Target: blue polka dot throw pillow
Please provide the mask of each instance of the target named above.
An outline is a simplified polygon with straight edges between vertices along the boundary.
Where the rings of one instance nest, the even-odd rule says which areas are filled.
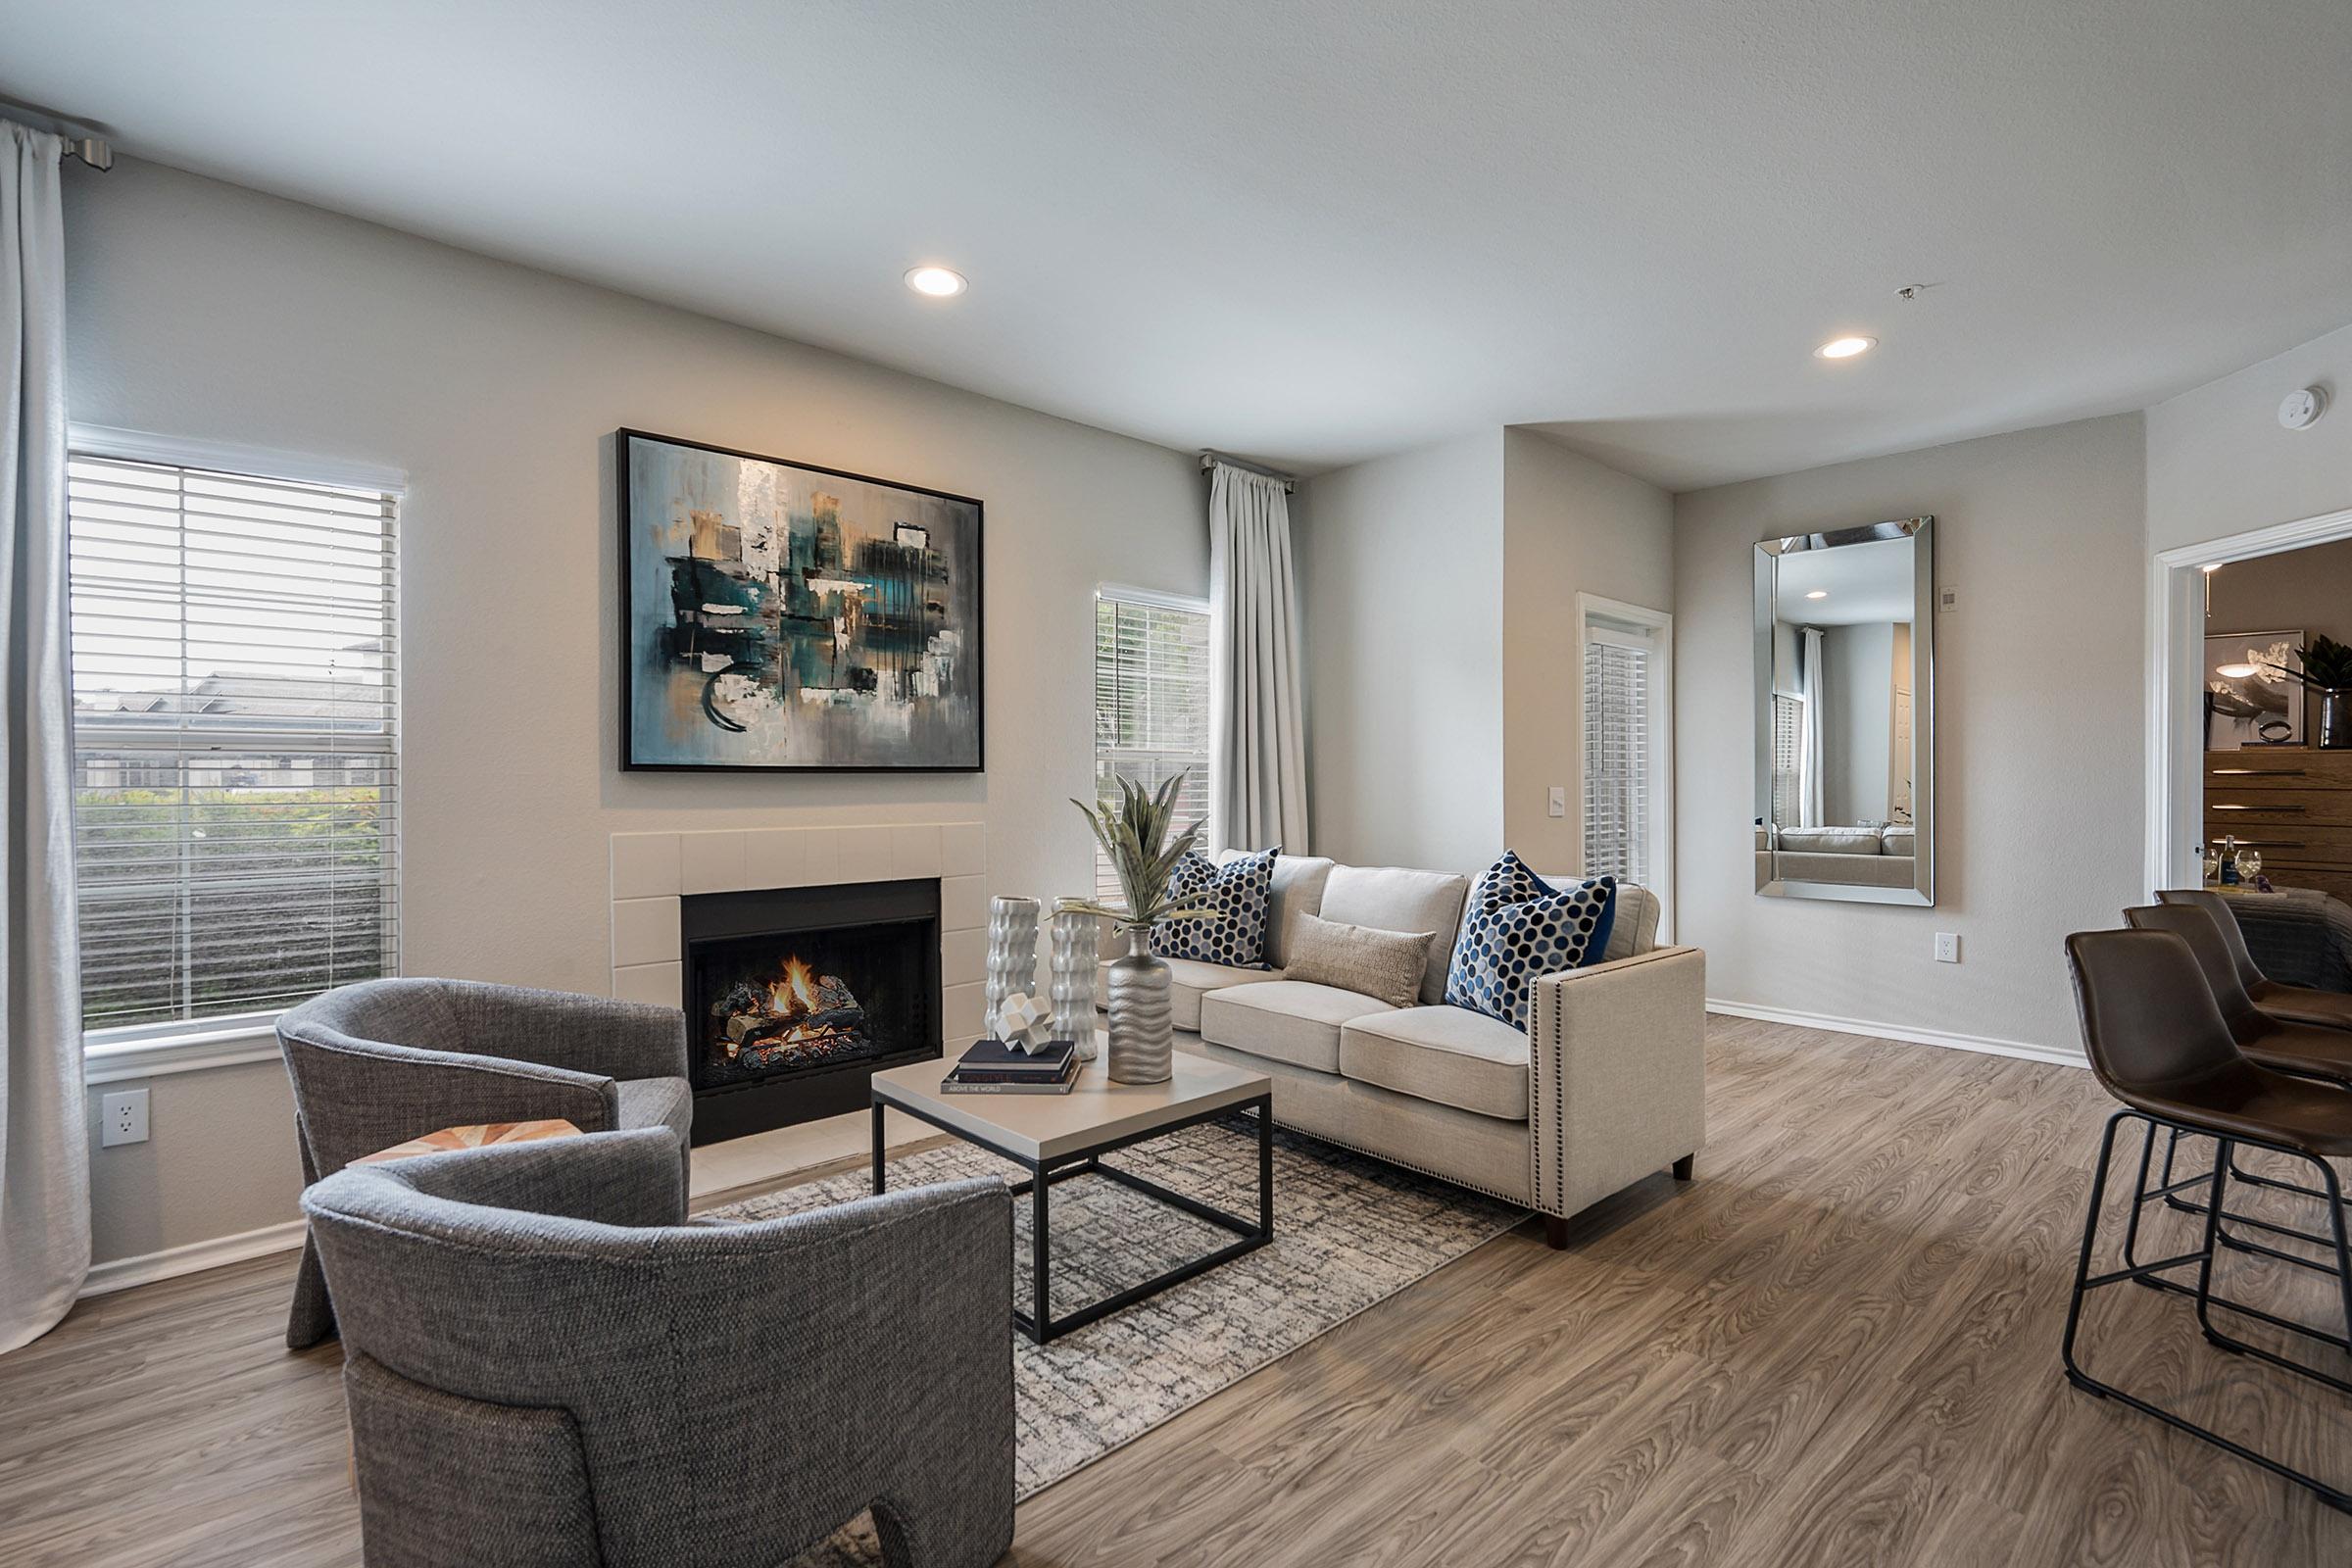
[[[1196,851],[1182,857],[1171,876],[1170,895],[1181,906],[1214,908],[1214,918],[1162,921],[1152,929],[1152,949],[1160,957],[1189,959],[1233,967],[1269,968],[1265,954],[1270,915],[1271,880],[1280,847],[1239,856],[1220,866]]]
[[[1526,1031],[1535,983],[1544,976],[1596,963],[1605,950],[1614,918],[1615,879],[1607,875],[1556,889],[1537,877],[1508,850],[1473,886],[1448,969],[1445,999],[1448,1004],[1485,1013]]]

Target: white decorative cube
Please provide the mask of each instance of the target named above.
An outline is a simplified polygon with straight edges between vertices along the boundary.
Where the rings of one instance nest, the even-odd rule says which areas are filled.
[[[997,1037],[1007,1044],[1033,1054],[1052,1041],[1052,1014],[1045,1003],[1026,994],[1016,992],[1005,997],[997,1008]]]

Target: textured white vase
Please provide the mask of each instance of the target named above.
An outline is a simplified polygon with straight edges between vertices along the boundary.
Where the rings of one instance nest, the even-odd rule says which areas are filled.
[[[984,1001],[984,1027],[990,1037],[999,1039],[999,1010],[1005,998],[1015,994],[1034,995],[1041,908],[1037,899],[999,896],[991,901]]]
[[[1107,1073],[1112,1080],[1127,1083],[1156,1083],[1168,1080],[1172,1073],[1172,1014],[1170,970],[1166,962],[1150,952],[1148,929],[1130,932],[1130,953],[1107,965]]]
[[[1096,1016],[1097,973],[1100,960],[1101,917],[1062,907],[1053,914],[1051,937],[1051,992],[1056,1038],[1072,1041],[1076,1057],[1082,1061],[1094,1060],[1099,1053]]]

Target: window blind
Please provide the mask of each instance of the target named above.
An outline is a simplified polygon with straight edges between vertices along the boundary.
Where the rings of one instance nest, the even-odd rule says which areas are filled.
[[[1649,846],[1651,838],[1651,654],[1648,648],[1615,640],[1592,640],[1586,644],[1584,663],[1585,766],[1585,863],[1587,876],[1611,875],[1642,886],[1650,885]]]
[[[1772,822],[1777,827],[1800,826],[1801,812],[1799,798],[1803,783],[1804,698],[1791,693],[1776,693],[1773,698]]]
[[[1098,803],[1116,800],[1116,775],[1153,792],[1180,770],[1186,774],[1177,807],[1178,829],[1208,817],[1209,615],[1204,608],[1152,598],[1123,596],[1106,588],[1096,599],[1095,713],[1095,786]],[[1121,896],[1106,856],[1096,846],[1096,899],[1119,906]]]
[[[85,1031],[271,1011],[328,987],[396,972],[398,944],[396,495],[79,454],[68,464],[75,843]]]

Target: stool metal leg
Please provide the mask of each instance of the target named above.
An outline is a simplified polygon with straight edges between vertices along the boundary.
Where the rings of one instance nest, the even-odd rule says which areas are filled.
[[[2139,1208],[2152,1198],[2144,1188],[2144,1172],[2155,1138],[2156,1120],[2129,1107],[2111,1114],[2103,1131],[2062,1345],[2064,1369],[2071,1386],[2102,1397],[2113,1398],[2306,1489],[2339,1511],[2352,1513],[2352,1495],[2085,1372],[2076,1356],[2083,1301],[2091,1291],[2130,1280],[2151,1279],[2161,1271],[2196,1262],[2199,1276],[2193,1290],[2168,1280],[2165,1285],[2195,1297],[2200,1325],[2213,1342],[2342,1387],[2335,1379],[2218,1334],[2208,1319],[2211,1306],[2236,1309],[2212,1296],[2211,1289],[2230,1166],[2230,1141],[2224,1141],[2210,1176],[2204,1210],[2203,1245],[2195,1251],[2143,1263],[2128,1260],[2124,1268],[2094,1275],[2091,1269],[2117,1130],[2127,1118],[2148,1124],[2148,1143],[2143,1149],[2141,1185],[2133,1190],[2132,1211],[2135,1222]],[[2352,1334],[2352,1245],[2347,1245],[2340,1206],[2335,1206],[2334,1232],[2348,1334]],[[2333,1190],[2333,1171],[2325,1177]],[[2129,1231],[2136,1242],[2136,1223]]]

